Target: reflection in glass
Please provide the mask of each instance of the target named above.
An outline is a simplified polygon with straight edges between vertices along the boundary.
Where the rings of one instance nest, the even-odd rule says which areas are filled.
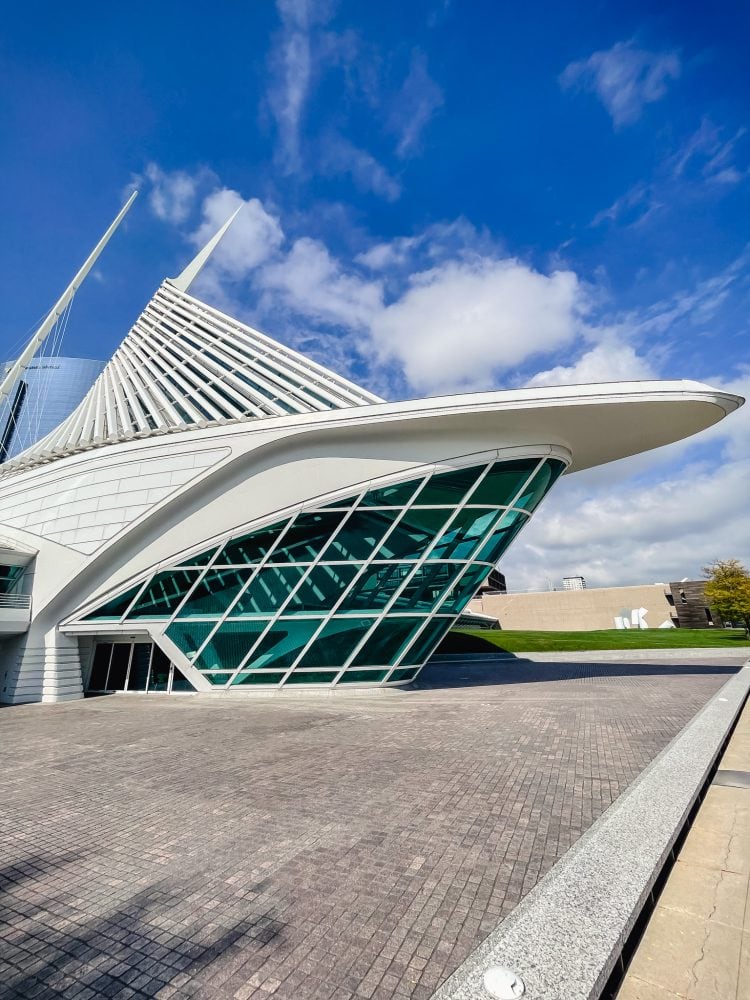
[[[178,619],[202,617],[215,618],[222,616],[249,578],[253,570],[249,569],[212,569],[208,571],[179,611]]]
[[[478,478],[484,471],[485,464],[433,475],[418,494],[414,502],[416,506],[431,505],[449,505],[454,508],[460,505],[469,489],[474,485]]]
[[[441,537],[437,541],[428,558],[433,559],[467,559],[471,557],[480,541],[485,536],[497,514],[496,510],[491,508],[473,508],[469,507],[459,512]]]
[[[453,512],[452,508],[428,509],[410,508],[381,546],[376,556],[377,559],[415,560],[419,558],[432,540],[440,531]]]
[[[394,618],[385,619],[378,624],[365,643],[356,655],[353,661],[353,666],[376,665],[392,665],[398,658],[405,647],[419,628],[423,624],[424,618]]]
[[[243,594],[231,610],[232,617],[264,615],[270,615],[279,610],[304,575],[304,568],[296,566],[266,566],[259,571]]]
[[[342,667],[358,642],[362,639],[374,622],[375,618],[333,618],[327,624],[306,652],[297,667]]]
[[[157,619],[170,617],[197,579],[199,574],[198,570],[173,570],[160,571],[149,583],[128,615],[128,619]]]
[[[216,561],[216,565],[249,564],[260,562],[269,551],[279,536],[282,529],[287,522],[283,521],[242,536],[227,543],[222,550]]]
[[[201,670],[222,669],[235,669],[240,666],[246,655],[255,644],[268,622],[268,619],[249,619],[244,621],[234,620],[225,621],[219,630],[215,633],[194,662],[194,666]]]
[[[288,669],[292,664],[320,624],[321,619],[279,619],[259,643],[246,666],[256,669],[265,668]]]
[[[521,488],[538,464],[539,459],[531,458],[508,461],[500,461],[495,463],[487,475],[471,494],[467,502],[473,505],[490,505],[496,507],[509,506]]]

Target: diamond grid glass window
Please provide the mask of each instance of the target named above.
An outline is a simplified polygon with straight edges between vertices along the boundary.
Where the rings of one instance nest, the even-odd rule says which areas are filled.
[[[353,661],[340,677],[339,683],[410,682],[529,517],[526,513],[501,509],[512,502],[530,513],[565,468],[560,460],[531,458],[489,463],[459,468],[361,492],[361,486],[346,497],[226,541],[209,568],[216,545],[154,574],[144,588],[135,585],[88,614],[86,621],[119,621],[136,599],[128,620],[173,618],[165,634],[212,685],[331,684],[349,660]],[[159,690],[163,679],[158,656],[153,667],[139,661],[124,668],[135,689]],[[112,668],[111,644],[97,656],[91,680],[103,685],[122,681],[122,654]],[[388,675],[391,664],[401,664]]]
[[[151,580],[128,615],[128,619],[161,619],[170,617],[198,578],[200,570],[183,570],[173,569],[157,573]]]

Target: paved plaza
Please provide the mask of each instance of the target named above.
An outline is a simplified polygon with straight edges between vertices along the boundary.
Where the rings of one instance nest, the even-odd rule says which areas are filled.
[[[741,664],[737,661],[607,664],[505,662],[434,664],[424,671],[419,689],[405,693],[241,700],[119,695],[63,704],[7,707],[0,710],[3,767],[0,809],[3,848],[0,875],[0,998],[129,997],[308,1000],[426,1000]]]

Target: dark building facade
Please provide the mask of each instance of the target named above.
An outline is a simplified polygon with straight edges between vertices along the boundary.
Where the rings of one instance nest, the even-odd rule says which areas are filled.
[[[672,606],[672,619],[676,627],[695,629],[722,627],[723,621],[714,618],[705,596],[705,581],[697,580],[687,581],[669,582],[666,601]]]

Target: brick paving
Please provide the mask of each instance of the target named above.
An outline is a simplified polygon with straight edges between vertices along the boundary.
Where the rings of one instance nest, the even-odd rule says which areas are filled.
[[[0,998],[169,998],[313,1000],[425,1000],[728,678],[735,664],[566,664],[514,662],[431,665],[414,693],[235,701],[197,697],[106,697],[59,705],[7,707],[0,711],[3,766],[0,784]]]

